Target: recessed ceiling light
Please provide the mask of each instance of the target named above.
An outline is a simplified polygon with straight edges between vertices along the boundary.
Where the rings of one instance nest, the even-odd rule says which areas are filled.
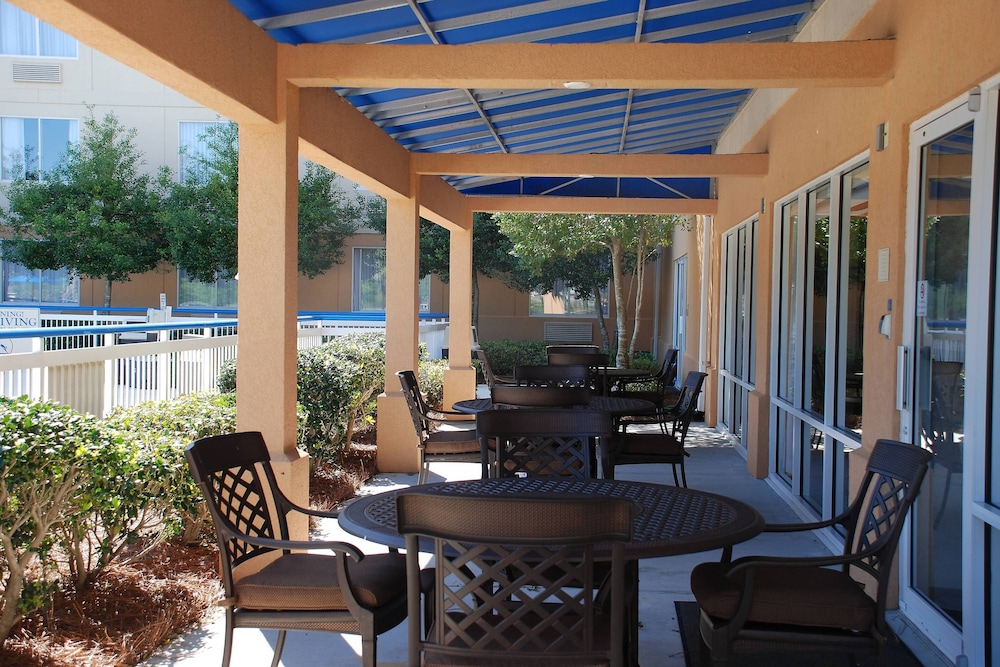
[[[569,81],[562,84],[564,88],[574,90],[579,90],[591,88],[591,84],[589,82],[581,81]]]

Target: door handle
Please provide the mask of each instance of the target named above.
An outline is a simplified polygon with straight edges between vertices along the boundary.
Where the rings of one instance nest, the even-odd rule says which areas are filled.
[[[907,346],[897,346],[897,367],[896,390],[896,409],[900,411],[909,409],[909,350]]]

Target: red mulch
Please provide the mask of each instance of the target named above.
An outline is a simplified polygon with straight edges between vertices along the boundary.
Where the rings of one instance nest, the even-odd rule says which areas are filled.
[[[122,667],[135,665],[146,658],[161,644],[183,632],[200,620],[222,593],[217,570],[218,555],[213,536],[207,533],[202,542],[191,547],[173,541],[162,544],[140,562],[109,567],[88,590],[61,592],[55,595],[50,607],[30,613],[0,648],[0,667]],[[374,434],[363,433],[355,437],[356,443],[337,465],[321,462],[314,466],[310,487],[310,502],[315,508],[328,509],[353,496],[356,488],[374,472]]]

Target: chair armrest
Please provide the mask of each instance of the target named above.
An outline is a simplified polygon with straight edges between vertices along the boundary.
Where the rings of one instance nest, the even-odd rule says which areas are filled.
[[[851,554],[847,555],[839,554],[838,555],[807,557],[781,556],[751,556],[740,558],[731,562],[730,567],[726,572],[727,576],[731,575],[741,570],[772,566],[791,567],[825,567],[856,562],[863,557],[859,554]]]
[[[351,544],[339,541],[309,540],[284,540],[251,536],[235,531],[227,526],[223,529],[228,538],[235,539],[258,546],[279,550],[307,551],[312,550],[329,550],[349,556],[356,562],[360,562],[365,556],[358,548]]]
[[[835,525],[840,522],[834,518],[816,522],[777,524],[765,524],[763,532],[797,532],[821,529]]]

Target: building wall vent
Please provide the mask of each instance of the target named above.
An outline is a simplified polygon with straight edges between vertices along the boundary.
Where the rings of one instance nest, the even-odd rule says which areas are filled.
[[[571,322],[557,321],[559,322],[544,322],[543,338],[547,342],[586,343],[592,343],[593,328],[591,321]]]
[[[26,63],[15,63],[13,65],[13,82],[38,83],[62,83],[62,64]]]

